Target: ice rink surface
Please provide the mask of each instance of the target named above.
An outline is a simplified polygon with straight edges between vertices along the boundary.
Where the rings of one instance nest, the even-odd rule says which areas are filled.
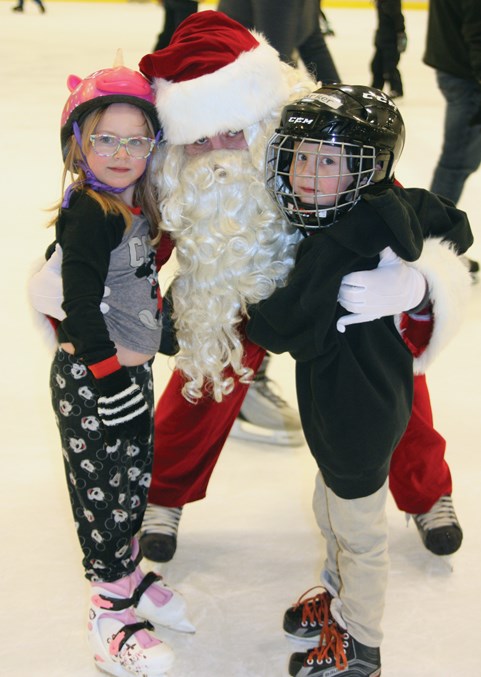
[[[2,180],[0,186],[3,209],[1,282],[3,315],[0,403],[2,439],[0,483],[1,511],[1,623],[0,674],[6,677],[93,677],[97,675],[85,639],[86,588],[65,485],[59,441],[49,401],[48,380],[50,353],[33,322],[26,298],[26,278],[53,235],[44,228],[49,208],[59,197],[61,174],[59,119],[67,95],[66,78],[71,72],[82,76],[112,64],[115,50],[122,46],[126,65],[136,67],[141,57],[150,51],[162,23],[162,11],[156,3],[107,4],[47,2],[43,17],[32,0],[26,0],[24,14],[11,13],[12,2],[0,2],[0,119]],[[310,507],[315,467],[307,448],[277,448],[229,440],[214,473],[207,499],[186,507],[182,521],[178,553],[161,571],[169,583],[185,594],[198,632],[190,637],[164,632],[178,657],[169,677],[283,677],[293,646],[282,636],[282,613],[303,591],[317,583],[324,550]],[[460,332],[429,372],[436,426],[448,441],[447,457],[454,477],[454,503],[465,534],[461,550],[449,559],[436,558],[423,548],[415,527],[389,500],[391,566],[382,647],[383,677],[452,677],[481,675],[478,651],[481,619],[481,532],[479,521],[481,498],[481,411],[480,404],[481,284],[474,287],[470,308]],[[399,102],[407,127],[407,144],[396,175],[407,186],[428,187],[441,144],[443,105],[432,70],[421,64],[427,13],[406,10],[408,49],[400,61],[406,96]],[[327,14],[337,34],[327,40],[344,81],[368,85],[375,10],[331,9]],[[293,364],[289,356],[274,357],[269,375],[280,384],[283,394],[294,406]],[[475,236],[481,235],[479,210],[480,172],[468,182],[460,206],[469,213]],[[160,355],[155,363],[156,391],[159,395],[172,366]],[[479,240],[470,251],[473,258],[481,259]],[[162,271],[164,286],[172,268]]]

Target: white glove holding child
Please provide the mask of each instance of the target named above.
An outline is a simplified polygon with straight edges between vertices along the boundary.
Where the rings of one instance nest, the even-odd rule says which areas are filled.
[[[67,316],[62,308],[63,298],[63,292],[61,275],[62,257],[62,249],[60,245],[56,244],[55,250],[51,256],[45,263],[38,272],[31,277],[28,284],[28,289],[30,301],[35,310],[43,314],[62,321]],[[108,303],[102,302],[100,308],[102,313],[107,313],[109,309]],[[103,299],[110,295],[110,288],[105,286]]]
[[[380,254],[380,261],[378,267],[372,270],[356,272],[344,276],[340,288],[338,298],[339,304],[351,313],[340,318],[336,325],[339,332],[344,333],[347,325],[371,321],[385,316],[394,315],[416,308],[422,301],[426,293],[427,285],[425,278],[420,271],[406,263],[395,254],[391,248],[387,247]]]

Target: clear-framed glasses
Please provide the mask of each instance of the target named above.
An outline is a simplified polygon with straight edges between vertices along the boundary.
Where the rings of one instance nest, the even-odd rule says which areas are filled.
[[[115,135],[107,134],[91,134],[90,139],[94,152],[98,155],[104,157],[112,157],[118,152],[121,146],[124,146],[129,156],[136,159],[145,159],[149,157],[153,150],[155,145],[155,139],[143,136],[127,137],[122,138]]]

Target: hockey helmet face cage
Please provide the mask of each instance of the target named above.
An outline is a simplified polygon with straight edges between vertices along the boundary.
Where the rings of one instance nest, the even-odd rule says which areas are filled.
[[[61,140],[62,152],[64,160],[68,152],[69,141],[73,133],[74,121],[81,125],[86,116],[95,109],[101,106],[106,106],[116,103],[126,103],[137,106],[144,112],[151,123],[156,137],[160,131],[160,125],[155,106],[155,96],[150,83],[145,77],[138,72],[123,66],[117,66],[95,72],[83,79],[71,74],[67,80],[67,85],[71,93],[64,107],[61,118]]]
[[[404,144],[404,125],[397,107],[385,94],[373,88],[361,86],[327,85],[306,97],[285,107],[282,114],[280,127],[267,146],[266,187],[291,223],[306,230],[315,230],[329,226],[352,208],[369,184],[391,179]]]
[[[354,206],[363,187],[368,185],[372,180],[375,168],[375,148],[367,146],[362,147],[342,142],[326,141],[308,137],[298,138],[288,135],[278,134],[270,140],[269,149],[271,159],[270,174],[267,179],[267,187],[280,206],[290,223],[306,230],[315,230],[331,225]]]

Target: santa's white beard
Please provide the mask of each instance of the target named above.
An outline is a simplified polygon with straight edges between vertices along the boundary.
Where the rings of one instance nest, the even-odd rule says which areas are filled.
[[[177,357],[177,366],[187,377],[184,394],[190,401],[200,398],[204,385],[210,390],[218,401],[233,389],[233,378],[225,375],[224,370],[230,366],[243,382],[250,379],[251,371],[242,366],[243,350],[239,325],[246,316],[246,305],[268,297],[278,284],[282,284],[292,266],[298,235],[284,220],[264,187],[264,177],[253,167],[248,151],[227,151],[221,150],[187,158],[183,166],[179,168],[179,155],[172,165],[172,170],[181,180],[161,205],[164,229],[170,231],[176,244],[179,269],[173,284],[174,316],[180,351]],[[167,188],[175,186],[175,177],[169,173],[169,154],[163,168]]]

